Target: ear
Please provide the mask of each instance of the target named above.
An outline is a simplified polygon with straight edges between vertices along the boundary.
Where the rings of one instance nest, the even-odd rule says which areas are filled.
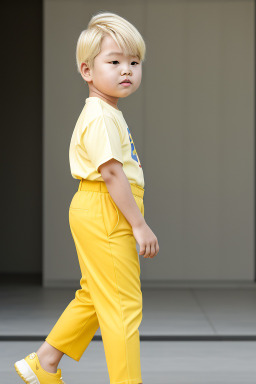
[[[87,63],[85,62],[84,61],[81,65],[81,75],[86,82],[91,82],[92,78],[91,75],[91,71]]]

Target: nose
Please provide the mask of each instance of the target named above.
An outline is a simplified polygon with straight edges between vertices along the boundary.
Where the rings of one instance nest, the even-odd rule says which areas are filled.
[[[122,71],[122,76],[124,74],[129,75],[127,74],[131,74],[131,70],[128,66],[128,69],[127,67],[125,71],[125,69],[123,70]]]

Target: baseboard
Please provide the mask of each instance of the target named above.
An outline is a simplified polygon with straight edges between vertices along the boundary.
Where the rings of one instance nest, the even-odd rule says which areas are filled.
[[[250,281],[187,281],[180,281],[158,280],[141,280],[141,289],[167,289],[171,288],[188,289],[197,289],[201,288],[206,289],[256,289],[256,282]],[[80,288],[80,280],[62,279],[43,279],[43,287],[73,288],[78,289]]]

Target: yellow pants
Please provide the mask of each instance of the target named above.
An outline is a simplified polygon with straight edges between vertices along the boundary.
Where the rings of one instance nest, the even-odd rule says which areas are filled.
[[[140,357],[140,341],[138,328],[142,319],[142,297],[140,277],[140,261],[136,246],[136,241],[130,224],[114,202],[109,193],[106,184],[102,181],[92,181],[81,179],[78,190],[73,197],[69,209],[69,222],[77,253],[82,276],[80,282],[81,288],[75,292],[75,297],[66,308],[45,340],[53,346],[78,362],[100,326],[110,381],[110,384],[133,384],[142,383]],[[144,188],[134,184],[130,184],[133,196],[144,217]]]

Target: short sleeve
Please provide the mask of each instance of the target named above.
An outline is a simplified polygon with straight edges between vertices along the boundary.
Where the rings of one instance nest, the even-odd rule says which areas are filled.
[[[112,117],[101,115],[89,122],[85,131],[83,138],[83,142],[89,158],[92,163],[95,167],[97,171],[99,166],[109,160],[113,158],[117,160],[123,164],[122,152],[122,148],[120,136],[118,128]]]

